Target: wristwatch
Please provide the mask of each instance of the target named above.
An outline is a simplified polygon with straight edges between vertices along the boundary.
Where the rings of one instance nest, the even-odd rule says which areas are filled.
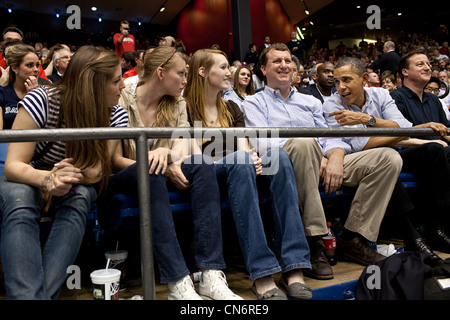
[[[366,126],[370,127],[373,127],[376,123],[376,118],[374,116],[370,116],[369,120],[368,121],[368,125]]]

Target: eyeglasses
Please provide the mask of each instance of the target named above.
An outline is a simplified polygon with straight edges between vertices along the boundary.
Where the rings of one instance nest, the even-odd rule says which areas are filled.
[[[431,93],[439,94],[440,90],[439,88],[435,88],[428,87],[424,88],[424,91]]]
[[[169,61],[174,55],[177,51],[178,50],[174,50],[173,52],[163,64],[162,63],[160,67],[163,68]]]

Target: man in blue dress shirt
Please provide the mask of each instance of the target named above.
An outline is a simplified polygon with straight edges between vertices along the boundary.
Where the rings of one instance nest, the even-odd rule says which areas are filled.
[[[403,161],[402,171],[415,174],[419,182],[420,191],[416,194],[414,203],[405,191],[401,183],[397,182],[392,197],[391,203],[396,214],[397,228],[408,249],[413,251],[417,250],[429,254],[433,262],[442,262],[442,259],[433,252],[422,235],[418,234],[413,225],[414,221],[425,224],[427,229],[433,233],[426,235],[438,249],[450,250],[450,239],[445,233],[445,227],[448,223],[447,214],[450,203],[450,188],[448,184],[450,176],[442,146],[437,143],[430,143],[414,146],[414,142],[404,137],[342,137],[342,141],[351,146],[351,154],[357,154],[366,150],[374,150],[395,145],[399,145],[409,147],[399,151]],[[334,74],[335,85],[338,93],[324,103],[323,108],[324,114],[330,127],[338,127],[342,126],[363,128],[369,126],[395,128],[402,127],[407,128],[411,127],[411,123],[405,119],[398,109],[388,90],[381,88],[364,88],[364,82],[367,76],[363,62],[355,58],[345,58],[336,64]],[[434,129],[440,135],[445,137],[448,132],[447,127],[439,123],[429,122],[415,126]]]
[[[396,151],[388,148],[382,148],[352,153],[352,147],[339,138],[273,138],[256,140],[257,151],[264,153],[268,149],[281,148],[288,153],[293,163],[299,197],[300,208],[305,229],[310,245],[312,270],[305,270],[304,274],[320,279],[329,279],[333,277],[333,273],[324,254],[321,236],[327,234],[327,223],[318,188],[319,180],[323,181],[326,192],[332,193],[342,185],[358,187],[345,226],[341,246],[345,251],[344,258],[366,265],[373,263],[384,258],[369,247],[365,238],[376,242],[381,222],[402,165],[401,159]],[[264,90],[246,99],[242,105],[247,127],[329,127],[323,115],[321,101],[311,96],[296,92],[290,85],[292,75],[291,54],[285,44],[274,44],[263,52],[260,57],[261,69],[266,77],[267,84]]]

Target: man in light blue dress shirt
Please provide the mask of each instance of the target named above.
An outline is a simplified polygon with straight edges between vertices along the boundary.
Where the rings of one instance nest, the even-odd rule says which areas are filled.
[[[333,273],[324,254],[324,247],[321,237],[327,233],[327,225],[318,187],[321,179],[326,192],[332,193],[342,185],[358,187],[344,229],[349,240],[341,244],[346,247],[346,258],[366,265],[385,258],[368,247],[366,240],[376,241],[381,221],[402,165],[401,157],[392,149],[376,149],[352,153],[352,146],[339,138],[274,138],[257,140],[256,145],[258,152],[264,152],[269,149],[280,148],[288,153],[293,163],[299,197],[300,209],[304,223],[305,232],[310,242],[312,271],[305,270],[305,274],[320,279],[329,279],[333,277]],[[287,47],[282,44],[274,44],[260,56],[261,68],[268,82],[264,90],[246,99],[242,105],[247,127],[329,127],[323,115],[321,102],[314,97],[296,92],[290,85],[292,75],[291,56]]]
[[[424,252],[431,258],[432,262],[442,262],[441,258],[432,251],[432,247],[446,252],[450,250],[450,238],[446,233],[445,229],[449,227],[446,217],[450,206],[450,188],[448,184],[450,174],[443,146],[437,142],[421,143],[417,144],[415,139],[404,139],[407,137],[343,137],[342,141],[350,146],[352,154],[358,154],[365,150],[386,149],[379,147],[399,146],[406,147],[398,152],[403,161],[402,172],[413,173],[419,183],[419,191],[415,193],[414,202],[405,191],[401,183],[397,182],[392,195],[391,204],[395,213],[399,234],[403,239],[407,250]],[[367,74],[364,65],[361,60],[354,58],[346,58],[341,60],[336,64],[334,74],[335,85],[338,92],[322,105],[324,114],[330,127],[338,127],[342,126],[363,128],[367,126],[399,128],[408,128],[413,126],[402,114],[388,91],[382,88],[364,87],[364,83]],[[427,122],[413,127],[432,128],[439,135],[446,137],[450,129],[441,123]],[[420,235],[413,225],[413,221],[418,221],[429,231],[424,235]],[[426,207],[424,212],[421,206]]]

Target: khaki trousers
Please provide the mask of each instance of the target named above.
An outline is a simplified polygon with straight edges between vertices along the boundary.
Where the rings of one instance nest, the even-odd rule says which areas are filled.
[[[358,233],[371,241],[377,241],[379,229],[396,182],[402,167],[402,160],[398,152],[391,148],[377,148],[346,155],[344,159],[344,168],[343,185],[357,188],[345,225],[346,229]],[[283,147],[290,157],[293,164],[298,191],[300,210],[307,237],[327,234],[326,219],[318,188],[320,167],[323,156],[321,148],[315,138],[294,138],[288,140]]]

